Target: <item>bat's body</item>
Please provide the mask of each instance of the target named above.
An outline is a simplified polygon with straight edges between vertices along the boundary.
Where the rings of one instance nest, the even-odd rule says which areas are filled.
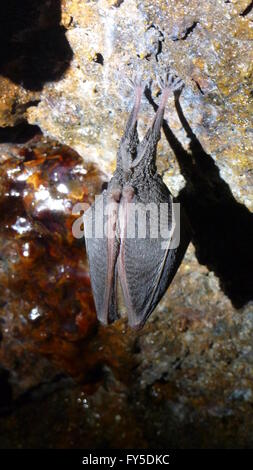
[[[171,248],[174,231],[172,220],[173,199],[169,190],[156,170],[156,151],[163,119],[164,111],[169,92],[178,88],[179,81],[170,78],[164,85],[160,104],[151,126],[143,140],[139,143],[137,128],[137,118],[143,89],[140,83],[136,85],[135,103],[127,124],[125,133],[121,140],[117,157],[117,167],[108,187],[85,214],[84,219],[87,252],[89,260],[91,281],[98,319],[105,324],[111,323],[119,317],[117,306],[117,282],[120,281],[130,326],[139,327],[143,325],[156,306],[171,282],[181,262],[190,240],[188,225],[181,209],[180,222],[180,242],[178,247]],[[146,223],[146,233],[139,235],[140,225],[138,220],[142,218]],[[167,216],[166,221],[159,210],[161,204],[167,207]],[[160,234],[163,227],[171,232],[164,237]],[[94,228],[91,236],[87,236],[87,226]],[[138,219],[131,209],[137,208]],[[153,213],[147,211],[150,207],[154,209]],[[156,226],[158,222],[158,232],[156,235]],[[98,233],[95,234],[94,230],[99,228]],[[105,230],[100,232],[104,224]]]

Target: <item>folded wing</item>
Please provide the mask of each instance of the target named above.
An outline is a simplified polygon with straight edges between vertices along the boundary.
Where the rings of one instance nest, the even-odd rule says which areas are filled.
[[[106,208],[108,203],[108,198],[106,190],[102,195],[97,198],[95,203],[84,213],[84,228],[86,249],[89,261],[91,282],[96,309],[98,318],[104,325],[112,322],[118,318],[116,294],[116,285],[117,281],[116,262],[119,244],[116,238],[115,225],[115,219],[117,216],[117,203],[114,207],[115,212],[111,211],[107,214]]]

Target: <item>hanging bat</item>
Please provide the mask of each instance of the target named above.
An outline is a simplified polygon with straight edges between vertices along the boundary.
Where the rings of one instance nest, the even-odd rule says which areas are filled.
[[[161,101],[152,123],[143,140],[139,142],[137,127],[137,119],[144,87],[139,79],[135,83],[135,102],[127,123],[125,133],[121,139],[117,156],[117,163],[115,172],[107,187],[84,214],[84,226],[86,247],[90,269],[91,282],[98,319],[105,325],[119,319],[118,304],[118,290],[120,285],[130,326],[136,328],[142,327],[169,286],[182,260],[190,240],[190,234],[187,221],[183,212],[177,211],[176,225],[173,220],[173,197],[156,169],[156,154],[165,108],[169,93],[182,86],[181,80],[167,74],[166,79],[159,83],[162,89]],[[180,242],[175,243],[175,232],[177,236],[180,228]]]

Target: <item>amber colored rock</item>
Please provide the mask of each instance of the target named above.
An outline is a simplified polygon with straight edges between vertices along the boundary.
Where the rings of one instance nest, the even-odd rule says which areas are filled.
[[[77,216],[71,214],[75,203],[91,203],[93,191],[99,192],[104,177],[91,165],[84,165],[83,161],[74,151],[55,143],[47,141],[40,137],[28,146],[17,146],[14,155],[1,161],[1,196],[0,200],[1,222],[1,317],[3,328],[2,335],[1,364],[9,369],[15,368],[15,383],[14,394],[17,395],[23,391],[23,366],[27,374],[28,359],[23,360],[22,354],[26,355],[30,352],[53,358],[52,362],[62,371],[75,374],[79,373],[80,360],[78,342],[94,333],[96,326],[96,320],[85,255],[84,238],[77,240],[72,233],[72,225]],[[35,376],[29,375],[33,385],[42,379],[38,365]],[[16,361],[20,357],[17,370],[9,361]],[[13,343],[12,333],[16,339]]]

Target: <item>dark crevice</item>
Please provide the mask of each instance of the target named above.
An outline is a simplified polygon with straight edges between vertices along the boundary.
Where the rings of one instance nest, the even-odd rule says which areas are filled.
[[[205,94],[202,89],[198,82],[194,79],[191,80],[196,84],[196,85],[201,94],[204,95]]]
[[[149,53],[145,55],[145,60],[147,60],[149,62],[151,58],[152,54],[150,53]],[[137,53],[137,57],[140,58],[141,57],[139,53]]]
[[[18,103],[15,101],[12,106],[11,110],[11,114],[20,114],[20,115],[24,114],[29,107],[33,106],[37,106],[40,102],[40,100],[31,100],[25,103]]]
[[[10,375],[9,371],[4,368],[0,365],[0,410],[8,408],[12,402],[12,390],[11,386],[9,382]]]
[[[158,45],[157,52],[155,56],[157,63],[158,61],[158,57],[162,52],[162,43],[164,40],[164,35],[163,38],[158,41]]]
[[[158,41],[158,48],[157,52],[155,56],[157,62],[158,62],[158,58],[159,54],[163,53],[162,52],[162,41]]]
[[[231,301],[235,308],[240,308],[253,299],[252,280],[253,250],[252,252],[253,228],[253,216],[244,205],[236,201],[228,184],[221,178],[219,170],[211,156],[207,154],[191,128],[184,114],[179,100],[180,92],[175,94],[175,105],[178,116],[187,136],[190,140],[189,151],[185,150],[181,143],[174,134],[165,120],[163,122],[163,129],[166,137],[177,159],[181,172],[185,179],[186,185],[180,192],[178,199],[187,214],[192,230],[193,236],[192,240],[199,263],[204,265],[219,278],[221,288]],[[158,107],[152,98],[150,90],[146,88],[145,93],[147,98],[156,111]]]
[[[102,54],[100,53],[96,53],[96,55],[94,61],[94,62],[99,63],[99,64],[104,65],[104,59]]]
[[[134,342],[133,344],[132,351],[133,354],[137,354],[141,353],[140,337],[137,337]]]
[[[71,16],[68,24],[68,28],[73,24],[73,20],[74,20],[73,16]]]
[[[32,0],[3,0],[1,4],[0,27],[0,74],[4,75],[14,82],[21,85],[28,90],[37,91],[41,90],[46,82],[59,80],[68,67],[73,56],[73,53],[65,35],[66,29],[60,24],[61,20],[61,4],[60,0],[38,0],[35,2]]]
[[[198,24],[198,21],[194,21],[192,25],[185,30],[183,36],[177,37],[179,36],[172,36],[172,39],[174,42],[180,40],[186,40],[189,35],[191,34]]]
[[[124,1],[125,0],[116,0],[116,1],[113,6],[117,8],[119,8]]]
[[[43,382],[34,387],[33,387],[22,394],[15,402],[16,405],[22,405],[25,403],[30,403],[31,401],[35,401],[40,400],[57,390],[75,385],[73,379],[69,377],[62,373],[58,373],[50,382]]]
[[[192,33],[196,26],[197,26],[198,22],[195,21],[192,25],[193,26],[191,26],[186,30],[185,35],[180,39],[184,40]]]
[[[42,133],[38,125],[30,125],[25,120],[15,126],[0,127],[0,144],[7,143],[21,144],[28,141],[37,135],[41,135]]]
[[[244,16],[248,15],[251,11],[253,7],[253,0],[245,9],[241,14],[240,12],[240,16],[244,17]]]
[[[96,364],[90,369],[86,372],[85,377],[80,383],[85,384],[98,384],[102,382],[105,374],[104,368],[104,364],[99,362]]]
[[[158,57],[162,52],[162,43],[163,43],[165,38],[164,35],[164,34],[157,25],[153,24],[151,24],[147,29],[147,31],[152,28],[156,30],[159,34],[157,47],[157,51],[155,55],[156,60],[158,63]],[[146,60],[148,57],[147,55]]]
[[[33,387],[21,394],[18,398],[14,400],[12,394],[12,389],[10,383],[9,384],[10,375],[8,371],[4,371],[4,375],[0,370],[0,385],[6,393],[1,396],[5,399],[0,400],[0,415],[7,415],[14,412],[18,408],[24,406],[25,404],[37,401],[41,402],[44,399],[49,395],[53,394],[57,390],[73,387],[75,383],[72,378],[69,377],[64,374],[60,373],[54,377],[51,381],[47,382],[43,382]]]

